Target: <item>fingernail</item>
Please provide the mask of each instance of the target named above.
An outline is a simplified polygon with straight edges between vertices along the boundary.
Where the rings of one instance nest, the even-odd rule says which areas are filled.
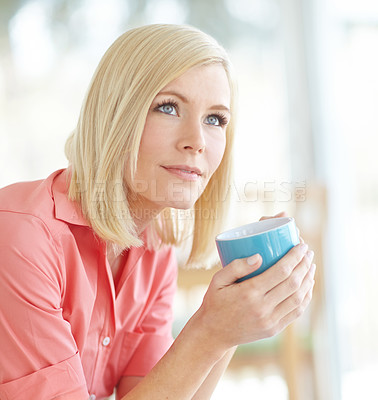
[[[300,245],[300,249],[303,254],[307,252],[308,248],[308,245],[305,243],[304,243]]]
[[[247,260],[248,265],[252,266],[253,265],[257,264],[260,258],[260,255],[259,254],[255,254],[255,255],[248,257]]]
[[[312,264],[310,270],[310,274],[312,278],[314,277],[316,270],[316,264]]]

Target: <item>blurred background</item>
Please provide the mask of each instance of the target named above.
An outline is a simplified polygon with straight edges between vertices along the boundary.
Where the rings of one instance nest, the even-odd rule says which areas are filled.
[[[118,36],[129,28],[150,23],[189,23],[214,36],[228,51],[234,64],[239,84],[239,98],[235,174],[232,190],[233,200],[228,223],[230,228],[283,210],[294,216],[304,238],[314,250],[317,267],[316,287],[311,307],[302,318],[276,337],[239,348],[212,399],[347,400],[374,396],[378,371],[378,321],[376,309],[378,302],[378,271],[376,258],[378,211],[378,172],[377,163],[378,129],[378,2],[374,0],[19,0],[0,0],[0,187],[22,180],[40,179],[67,165],[63,150],[66,138],[75,125],[87,86],[103,53]],[[181,269],[179,277],[179,289],[175,304],[175,336],[198,306],[214,271]]]

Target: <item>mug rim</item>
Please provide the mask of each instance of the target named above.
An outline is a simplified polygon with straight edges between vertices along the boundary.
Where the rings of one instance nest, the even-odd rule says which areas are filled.
[[[267,233],[282,227],[288,224],[293,221],[294,221],[294,217],[281,217],[279,218],[270,218],[265,220],[259,221],[254,222],[236,227],[222,232],[216,236],[215,240],[218,242],[230,241],[242,239],[251,237]],[[239,230],[246,229],[249,227],[256,225],[259,225],[263,223],[269,222],[278,222],[278,224],[268,229],[249,234],[236,237],[222,238],[223,235],[231,234]]]

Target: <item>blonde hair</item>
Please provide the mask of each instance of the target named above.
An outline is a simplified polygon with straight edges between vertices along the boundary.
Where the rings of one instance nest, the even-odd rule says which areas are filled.
[[[213,38],[190,26],[155,24],[130,30],[119,37],[106,52],[96,70],[83,103],[77,126],[67,141],[65,151],[70,164],[71,178],[69,185],[69,198],[79,203],[83,213],[98,236],[123,248],[142,245],[142,240],[138,237],[129,207],[127,188],[124,182],[125,171],[135,174],[139,147],[148,111],[154,98],[163,87],[192,67],[217,63],[224,67],[231,88],[231,112],[234,112],[234,86],[229,59],[225,51]],[[232,117],[226,131],[226,148],[221,164],[196,202],[189,218],[185,218],[180,210],[166,209],[156,217],[151,225],[151,237],[158,238],[160,243],[180,245],[190,236],[191,242],[188,263],[194,265],[203,264],[214,251],[214,237],[219,231],[228,207],[228,193],[231,181],[231,154],[234,130]]]

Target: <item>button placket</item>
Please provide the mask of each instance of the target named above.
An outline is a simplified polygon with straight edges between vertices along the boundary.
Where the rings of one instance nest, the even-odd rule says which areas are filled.
[[[102,341],[102,345],[105,347],[107,347],[109,345],[111,340],[110,341],[110,337],[106,336]]]

